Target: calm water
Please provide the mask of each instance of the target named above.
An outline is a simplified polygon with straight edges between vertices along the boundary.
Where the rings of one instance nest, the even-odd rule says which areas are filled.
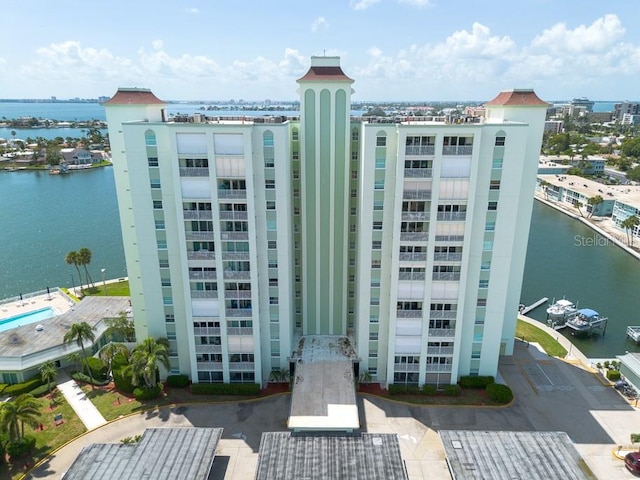
[[[93,256],[89,271],[95,282],[101,279],[101,268],[105,268],[107,278],[118,278],[126,275],[126,271],[112,168],[107,167],[88,171],[75,172],[68,175],[49,175],[44,172],[0,172],[0,266],[0,299],[42,289],[48,286],[70,286],[72,281],[78,284],[78,277],[74,267],[66,264],[64,259],[67,252],[85,247],[92,251]]]

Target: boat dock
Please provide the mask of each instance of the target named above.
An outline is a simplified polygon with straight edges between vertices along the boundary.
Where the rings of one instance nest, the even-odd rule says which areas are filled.
[[[626,332],[628,337],[635,341],[636,343],[640,342],[640,326],[627,326]]]
[[[526,306],[519,312],[523,315],[525,315],[536,308],[548,301],[548,297],[544,297],[529,306]]]

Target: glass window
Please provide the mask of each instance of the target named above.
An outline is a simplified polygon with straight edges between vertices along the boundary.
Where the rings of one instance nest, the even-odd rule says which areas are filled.
[[[275,201],[267,201],[266,204],[266,209],[269,210],[275,210],[276,206],[276,205]]]
[[[376,146],[379,147],[385,147],[386,145],[386,136],[378,136],[376,139]]]
[[[156,209],[161,209],[163,208],[162,201],[160,200],[153,200],[153,208]]]
[[[265,179],[265,188],[268,189],[275,189],[275,180],[271,180],[267,179],[266,181]]]
[[[158,158],[156,157],[148,157],[148,166],[151,167],[158,167]]]
[[[495,142],[495,146],[504,146],[505,144],[505,137],[503,136],[496,136]]]

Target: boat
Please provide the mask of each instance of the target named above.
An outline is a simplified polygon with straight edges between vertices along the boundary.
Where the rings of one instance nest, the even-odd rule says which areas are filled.
[[[565,323],[567,327],[573,330],[572,334],[583,334],[592,335],[594,329],[602,329],[603,334],[606,327],[607,318],[600,316],[600,314],[594,310],[586,308],[577,310],[574,314],[568,317]]]
[[[547,309],[547,323],[553,328],[557,330],[565,326],[567,318],[578,312],[575,304],[569,300],[563,298],[550,305]]]

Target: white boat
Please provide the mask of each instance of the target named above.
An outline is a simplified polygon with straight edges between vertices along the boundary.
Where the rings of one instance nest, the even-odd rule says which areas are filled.
[[[591,309],[580,309],[573,315],[566,320],[566,326],[573,330],[573,334],[592,334],[594,328],[602,329],[604,334],[604,328],[606,328],[606,321],[609,320],[605,317],[601,317],[599,313]]]
[[[563,298],[555,302],[547,308],[547,322],[553,329],[559,329],[564,327],[568,317],[576,313],[577,309],[575,304],[569,300]]]

